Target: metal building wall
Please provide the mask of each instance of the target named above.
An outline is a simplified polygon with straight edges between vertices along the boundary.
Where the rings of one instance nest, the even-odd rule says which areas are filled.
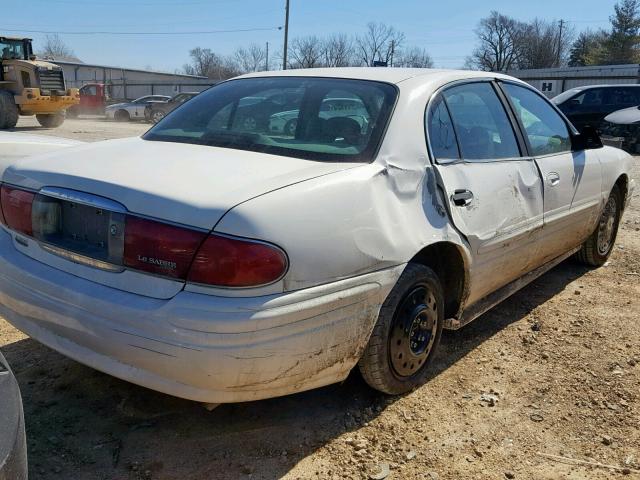
[[[633,84],[640,83],[640,65],[636,64],[622,65],[579,67],[556,68],[550,69],[515,70],[506,73],[522,80],[533,86],[550,98],[572,88],[589,85],[618,84]]]
[[[181,92],[199,92],[216,83],[208,78],[189,75],[165,73],[98,65],[94,65],[71,62],[56,61],[63,69],[67,87],[81,87],[88,83],[104,83],[108,85],[111,97],[115,99],[134,99],[146,95],[154,94],[171,96]]]

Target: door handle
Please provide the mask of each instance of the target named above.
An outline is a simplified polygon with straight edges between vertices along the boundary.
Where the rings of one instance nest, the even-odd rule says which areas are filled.
[[[470,190],[464,189],[458,189],[451,195],[451,199],[456,206],[467,206],[471,204],[473,200],[474,196]]]
[[[551,172],[547,175],[547,179],[548,183],[552,186],[557,186],[560,182],[560,175],[556,172]]]

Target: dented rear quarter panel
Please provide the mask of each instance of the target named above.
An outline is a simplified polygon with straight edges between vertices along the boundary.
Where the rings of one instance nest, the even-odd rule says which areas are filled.
[[[397,105],[378,153],[373,162],[289,186],[252,199],[231,209],[215,227],[216,231],[236,235],[267,239],[284,248],[290,258],[290,268],[282,283],[285,291],[301,289],[407,263],[426,246],[441,241],[451,242],[457,246],[468,264],[471,260],[469,247],[450,222],[441,193],[437,187],[436,176],[428,157],[424,128],[424,112],[429,98],[442,81],[441,76],[437,81],[427,80],[400,82]]]

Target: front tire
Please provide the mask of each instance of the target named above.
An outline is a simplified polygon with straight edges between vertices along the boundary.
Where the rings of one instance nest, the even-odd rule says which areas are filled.
[[[0,129],[5,129],[14,128],[18,122],[19,112],[15,102],[13,94],[4,90],[0,90]]]
[[[612,190],[606,203],[595,230],[583,245],[577,255],[578,260],[587,265],[597,267],[604,265],[611,254],[616,239],[623,206],[623,199],[619,188],[616,184]]]
[[[36,118],[40,125],[46,128],[54,128],[58,127],[63,124],[65,118],[64,114],[60,113],[54,114],[37,114]]]
[[[420,264],[409,263],[382,306],[378,319],[364,352],[359,362],[359,369],[365,381],[373,388],[387,394],[401,394],[411,391],[425,382],[429,373],[428,367],[432,360],[440,340],[444,321],[444,298],[441,284],[436,274],[430,268]]]

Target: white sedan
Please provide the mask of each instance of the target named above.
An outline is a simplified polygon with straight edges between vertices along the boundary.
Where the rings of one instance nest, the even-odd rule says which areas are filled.
[[[170,96],[158,95],[147,95],[128,102],[120,103],[109,105],[105,108],[105,114],[107,119],[119,121],[140,120],[145,120],[145,108],[148,106],[159,103],[167,103],[171,98]]]
[[[603,146],[594,130],[576,131],[563,115],[538,92],[522,82],[503,75],[462,71],[357,68],[257,73],[221,83],[182,105],[141,137],[78,146],[20,161],[5,171],[1,188],[2,228],[0,232],[0,315],[31,337],[76,360],[123,379],[183,398],[212,403],[238,402],[283,395],[342,381],[356,365],[370,386],[394,395],[424,383],[443,328],[457,329],[573,253],[588,265],[601,266],[611,253],[620,219],[635,184],[630,175],[631,157],[620,150]],[[296,99],[297,105],[283,104],[283,111],[299,110],[297,127],[289,132],[247,131],[236,114],[244,98],[268,98],[273,93]],[[363,125],[347,114],[321,118],[321,105],[325,98],[358,98],[367,110]],[[271,101],[262,113],[252,102],[252,110],[268,118],[276,113]]]

